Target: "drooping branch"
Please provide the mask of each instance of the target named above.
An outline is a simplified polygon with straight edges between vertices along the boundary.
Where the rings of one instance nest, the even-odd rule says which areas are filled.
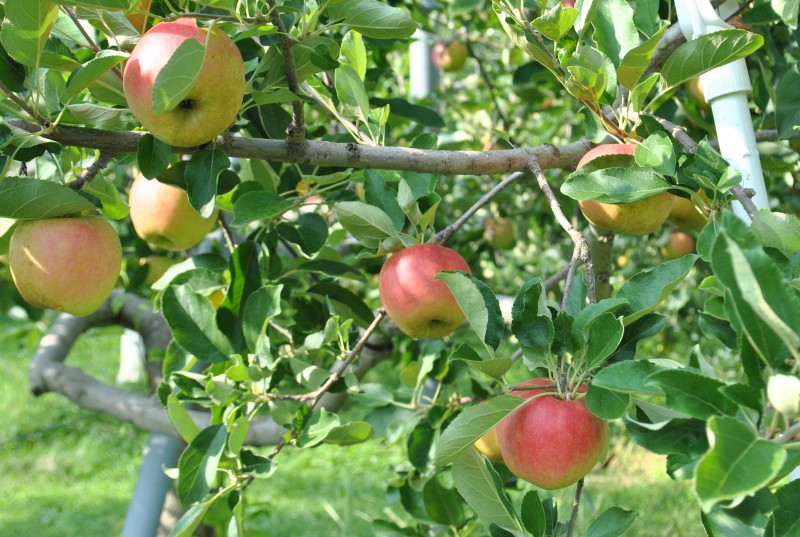
[[[327,167],[369,168],[450,175],[483,175],[506,174],[524,170],[530,159],[535,157],[542,169],[573,167],[590,147],[590,142],[583,140],[559,147],[549,144],[531,148],[482,151],[462,151],[428,150],[400,147],[382,147],[320,141],[306,141],[301,145],[291,144],[285,140],[257,139],[238,136],[217,137],[212,143],[231,157],[306,164]],[[10,120],[8,125],[65,145],[95,149],[111,154],[136,152],[143,132],[108,131],[84,127],[58,126],[43,131],[40,126],[19,120]],[[176,153],[191,154],[195,148],[172,148]]]

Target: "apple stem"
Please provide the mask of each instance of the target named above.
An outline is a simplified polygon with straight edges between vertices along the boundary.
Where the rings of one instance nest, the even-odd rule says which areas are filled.
[[[569,521],[568,528],[567,537],[572,537],[574,533],[580,502],[582,492],[584,484],[584,480],[582,477],[577,483],[576,491],[575,496],[573,503],[572,513]]]

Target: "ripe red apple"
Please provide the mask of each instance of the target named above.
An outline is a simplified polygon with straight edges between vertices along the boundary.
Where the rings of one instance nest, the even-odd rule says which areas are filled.
[[[61,311],[80,316],[88,315],[98,309],[108,297],[115,286],[121,270],[122,252],[119,237],[109,222],[98,216],[79,216],[19,222],[9,244],[9,266],[14,283],[24,299],[34,306]]]
[[[159,23],[142,36],[127,61],[123,74],[124,93],[133,114],[155,137],[168,144],[180,147],[198,146],[214,139],[232,124],[238,113],[244,93],[244,66],[240,52],[225,33],[217,27],[212,31],[201,69],[193,87],[178,106],[162,114],[156,114],[153,108],[153,88],[159,73],[176,49],[187,39],[195,39],[205,45],[208,30],[198,28],[195,19],[181,18],[176,21]]]
[[[661,248],[662,257],[666,260],[671,260],[694,252],[695,248],[695,240],[693,236],[684,232],[672,232],[668,244]]]
[[[190,205],[187,193],[180,188],[160,182],[155,179],[149,180],[139,173],[132,183],[129,194],[130,216],[135,231],[142,239],[166,250],[181,251],[192,247],[199,243],[214,226],[217,220],[218,211],[216,208],[209,218],[205,219]]]
[[[408,335],[415,338],[441,338],[453,332],[464,320],[464,315],[444,281],[434,279],[439,272],[445,270],[459,270],[470,273],[468,265],[458,253],[444,246],[428,244],[418,244],[402,250],[391,256],[382,268],[379,277],[379,288],[381,301],[388,314],[401,330]]]
[[[438,68],[446,72],[455,72],[461,70],[465,65],[468,55],[468,50],[465,44],[457,39],[448,43],[437,43],[432,49],[432,63]]]
[[[630,203],[618,204],[603,203],[592,200],[579,201],[579,206],[586,219],[597,227],[620,233],[628,233],[646,235],[656,231],[664,222],[669,214],[674,196],[665,191]],[[606,144],[595,147],[584,155],[577,165],[577,169],[581,169],[584,165],[598,157],[606,155],[623,154],[633,155],[635,151],[635,144]]]
[[[583,400],[564,400],[555,395],[544,395],[518,408],[497,425],[498,439],[502,455],[506,465],[514,475],[544,489],[559,489],[576,482],[587,474],[601,458],[606,449],[609,436],[607,422],[591,414]],[[556,390],[544,387],[553,384],[549,378],[536,378],[523,382],[522,386],[543,387],[539,389],[511,391],[511,395],[527,399],[539,394]]]
[[[515,243],[515,226],[511,219],[504,217],[498,217],[496,218],[488,218],[484,223],[484,237],[487,242],[494,247],[501,250],[506,250],[512,248]]]

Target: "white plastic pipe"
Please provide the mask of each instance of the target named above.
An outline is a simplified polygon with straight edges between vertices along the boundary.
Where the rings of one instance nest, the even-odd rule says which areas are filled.
[[[756,195],[751,199],[757,208],[767,208],[769,203],[748,105],[748,95],[752,89],[744,58],[735,61],[707,72],[700,76],[703,92],[712,109],[721,154],[729,164],[742,173],[742,187],[754,190]],[[709,0],[674,0],[680,28],[689,41],[702,35],[730,28],[713,8]],[[729,0],[720,7],[720,13],[724,18],[735,12],[738,7],[736,0]],[[747,212],[739,202],[734,202],[733,209],[735,214],[745,222],[750,222]]]

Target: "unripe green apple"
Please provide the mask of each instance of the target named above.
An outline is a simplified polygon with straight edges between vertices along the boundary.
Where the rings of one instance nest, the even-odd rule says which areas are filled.
[[[711,110],[711,106],[708,102],[705,97],[701,80],[699,76],[691,79],[685,82],[684,86],[690,98],[702,109],[707,111]]]
[[[446,72],[455,72],[460,70],[465,66],[468,55],[468,50],[465,44],[457,39],[448,43],[437,43],[432,50],[432,60],[434,65],[438,68]]]
[[[193,18],[182,18],[172,22],[162,22],[154,26],[141,37],[127,61],[123,74],[124,93],[131,111],[144,127],[160,140],[173,146],[190,147],[201,145],[214,139],[233,123],[241,106],[245,87],[243,60],[240,53],[229,37],[220,28],[215,28],[210,36],[201,68],[191,89],[177,106],[159,115],[153,110],[153,89],[158,75],[176,49],[187,39],[195,39],[202,44],[206,43],[208,30],[199,28]]]
[[[598,202],[593,200],[579,201],[579,206],[586,219],[596,227],[620,233],[626,233],[646,235],[655,231],[663,224],[670,212],[674,196],[665,191],[651,196],[646,197],[630,203],[615,204]],[[634,155],[636,144],[606,144],[595,147],[584,155],[577,165],[578,170],[589,162],[601,156],[621,154]]]
[[[695,240],[693,236],[684,232],[677,232],[677,231],[670,234],[669,242],[665,246],[661,248],[662,257],[666,260],[671,260],[694,252],[695,248]]]
[[[668,216],[668,221],[680,229],[702,229],[708,221],[706,218],[694,204],[691,200],[673,195],[672,207]],[[701,188],[697,194],[708,204],[708,199],[704,191]]]
[[[494,247],[501,250],[506,250],[512,248],[515,243],[515,227],[513,221],[509,218],[501,217],[489,218],[484,222],[484,237],[487,242]]]
[[[534,378],[521,384],[532,389],[516,390],[510,394],[526,399],[540,397],[525,403],[510,414],[497,425],[498,440],[505,464],[514,475],[544,489],[552,490],[569,486],[585,476],[596,464],[606,451],[609,436],[607,422],[591,414],[583,400],[563,400],[554,395],[540,395],[556,389],[546,387],[553,382],[547,378]]]
[[[186,192],[180,188],[160,182],[155,179],[149,180],[139,173],[132,183],[129,194],[130,216],[135,232],[144,240],[166,250],[179,251],[188,249],[199,243],[215,225],[218,214],[217,208],[209,218],[204,219],[191,205]]]
[[[439,272],[446,270],[459,270],[470,273],[468,265],[458,253],[444,246],[428,244],[420,244],[406,248],[391,256],[382,268],[379,277],[379,289],[381,301],[389,316],[405,334],[415,338],[441,338],[453,332],[464,320],[464,314],[444,281],[434,279]]]
[[[163,255],[152,255],[141,259],[140,260],[140,265],[145,266],[147,271],[145,278],[145,284],[149,286],[152,285],[162,277],[170,267],[178,263],[180,261]]]
[[[794,376],[778,374],[770,377],[768,381],[767,390],[767,394],[771,405],[779,412],[790,419],[800,415],[800,379]]]
[[[113,227],[104,219],[98,216],[78,216],[19,222],[13,233],[9,247],[9,266],[14,283],[24,299],[34,306],[56,310],[80,316],[88,315],[98,309],[106,300],[115,286],[121,270],[122,252],[119,238]]]

